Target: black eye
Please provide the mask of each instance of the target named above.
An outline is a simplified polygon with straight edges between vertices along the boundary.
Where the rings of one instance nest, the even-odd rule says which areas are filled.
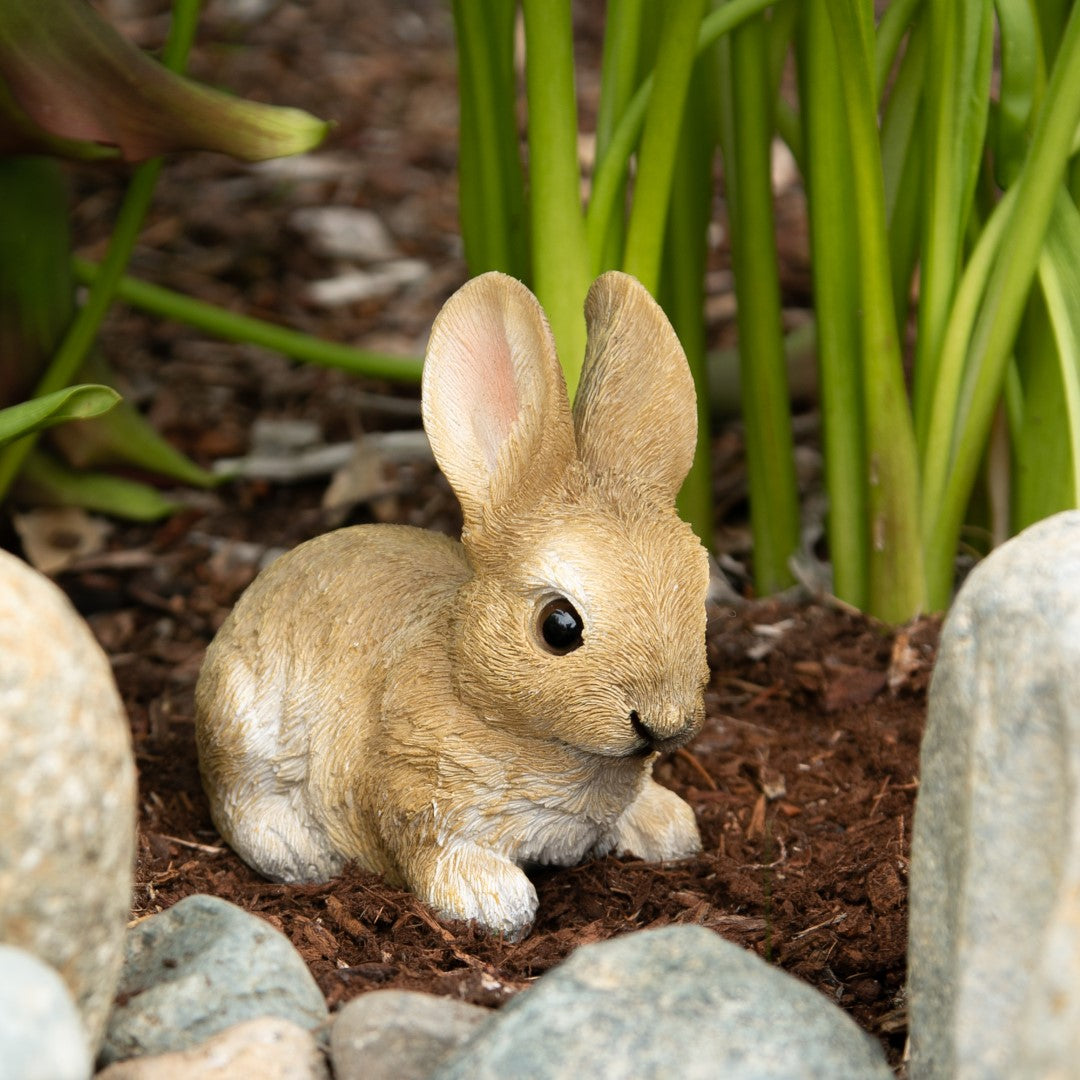
[[[582,645],[583,621],[570,601],[563,597],[559,597],[545,604],[540,612],[538,622],[540,633],[547,648],[556,655],[563,655]]]

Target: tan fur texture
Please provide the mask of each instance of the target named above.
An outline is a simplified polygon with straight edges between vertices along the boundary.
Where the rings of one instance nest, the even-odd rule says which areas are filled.
[[[499,273],[485,274],[462,287],[445,305],[432,330],[423,379],[423,420],[437,460],[461,501],[465,523],[461,543],[406,526],[363,526],[339,530],[303,544],[263,572],[241,598],[208,651],[196,693],[199,760],[216,825],[243,859],[269,877],[286,881],[325,881],[350,860],[408,886],[444,917],[469,919],[514,937],[526,932],[536,912],[536,893],[521,867],[533,863],[565,864],[612,850],[655,860],[685,857],[701,847],[690,806],[650,778],[656,754],[688,740],[702,723],[707,554],[674,509],[674,498],[692,460],[696,430],[695,392],[682,349],[661,309],[635,279],[613,271],[596,280],[586,303],[589,348],[573,413],[544,313],[524,285]],[[559,596],[570,600],[585,626],[579,647],[559,656],[544,644],[539,611]]]

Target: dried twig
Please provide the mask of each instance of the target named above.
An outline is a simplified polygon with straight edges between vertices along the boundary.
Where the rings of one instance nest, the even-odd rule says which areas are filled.
[[[183,847],[199,851],[210,854],[223,854],[227,849],[223,847],[204,844],[198,842],[186,840],[171,835],[163,834],[156,834],[165,840],[179,845]]]
[[[847,919],[847,912],[842,912],[832,918],[805,929],[792,936],[792,941],[797,941],[815,931],[838,924]]]
[[[714,791],[718,790],[718,785],[693,753],[685,748],[679,748],[675,751],[675,755],[691,767],[704,781],[709,789]]]

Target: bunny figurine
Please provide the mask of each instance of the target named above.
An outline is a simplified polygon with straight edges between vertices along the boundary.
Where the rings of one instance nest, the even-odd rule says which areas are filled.
[[[697,420],[693,382],[679,341],[659,306],[633,277],[611,271],[594,282],[585,305],[589,344],[573,412],[545,315],[529,290],[513,278],[490,272],[470,281],[446,302],[432,329],[423,375],[423,421],[437,461],[462,503],[462,542],[406,526],[368,525],[340,529],[304,543],[263,571],[238,602],[208,650],[195,695],[201,772],[217,828],[244,860],[271,879],[292,882],[326,881],[350,860],[412,890],[444,917],[473,920],[494,932],[520,938],[532,925],[538,899],[523,865],[565,864],[612,851],[652,860],[683,858],[701,849],[692,808],[651,778],[653,760],[696,734],[704,714],[707,554],[673,506],[694,454]]]

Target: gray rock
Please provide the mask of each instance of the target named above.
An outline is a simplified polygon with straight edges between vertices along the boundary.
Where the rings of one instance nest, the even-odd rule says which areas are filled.
[[[1080,722],[1080,512],[1068,512],[1039,523],[994,551],[974,570],[960,591],[943,629],[922,750],[920,789],[915,816],[910,884],[909,994],[912,1041],[911,1077],[999,1078],[1073,1076],[1080,1060]]]
[[[650,1080],[677,1076],[684,1080],[799,1080],[805,1078],[844,1080],[891,1080],[881,1048],[846,1015],[817,991],[701,926],[677,926],[631,934],[608,942],[583,947],[527,991],[514,998],[436,1071],[437,1080],[506,1080],[507,1076],[549,1080],[577,1077],[605,1080]]]
[[[324,998],[303,960],[286,937],[265,921],[220,898],[196,894],[129,929],[118,1004],[110,1016],[100,1057],[103,1064],[130,1057],[191,1048],[241,1021],[266,1016],[283,1017],[311,1030],[329,1019]]]
[[[448,998],[406,991],[386,990],[368,993],[356,998],[343,1007],[334,1020],[330,1044],[335,1080],[426,1080],[444,1057],[473,1034],[492,1015],[486,1009]]]
[[[0,550],[0,779],[0,940],[32,951],[61,973],[79,1009],[91,1048],[98,1045],[120,970],[125,926],[130,911],[135,825],[135,775],[128,724],[107,659],[78,613],[53,583],[11,555]]]
[[[0,944],[0,1080],[87,1080],[92,1071],[92,1062],[82,1021],[65,984],[57,972],[31,953],[14,946]]]
[[[365,263],[380,262],[393,259],[398,255],[398,250],[381,218],[370,210],[348,206],[329,205],[297,209],[290,215],[289,224],[309,239],[313,248],[322,255]]]
[[[254,1080],[329,1080],[330,1073],[323,1055],[311,1033],[293,1022],[277,1017],[262,1017],[233,1025],[194,1048],[116,1062],[97,1074],[94,1080],[238,1080],[245,1077]]]
[[[332,277],[311,282],[305,289],[305,296],[314,303],[330,308],[391,295],[403,287],[420,281],[430,273],[430,267],[421,259],[395,259],[370,269],[353,269]]]

